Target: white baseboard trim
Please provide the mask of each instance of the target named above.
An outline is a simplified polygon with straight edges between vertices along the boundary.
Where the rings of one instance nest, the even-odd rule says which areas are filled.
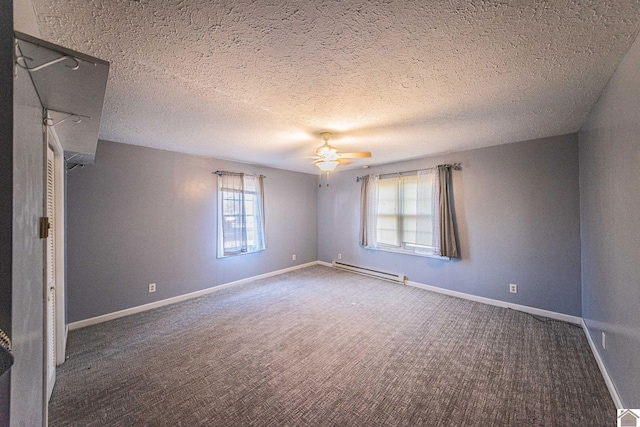
[[[469,300],[500,307],[507,308],[535,315],[541,316],[574,324],[580,325],[582,320],[581,317],[574,316],[537,308],[507,302],[451,290],[446,289],[411,281],[407,281],[407,285],[435,292],[447,295]]]
[[[67,324],[70,331],[96,324],[142,312],[186,300],[212,293],[224,289],[277,275],[319,264],[319,260],[311,262],[246,278],[190,293],[138,306],[75,322]]]
[[[565,314],[537,308],[507,302],[451,290],[408,280],[406,285],[426,290],[451,296],[486,304],[515,310],[531,314],[545,317],[578,325],[582,325],[582,318],[575,316]],[[317,264],[334,268],[332,264],[318,260]]]
[[[596,346],[591,337],[590,332],[586,323],[582,319],[581,324],[589,344],[592,352],[606,384],[613,401],[617,409],[624,409],[626,408],[623,403],[611,378],[602,360],[598,350]]]

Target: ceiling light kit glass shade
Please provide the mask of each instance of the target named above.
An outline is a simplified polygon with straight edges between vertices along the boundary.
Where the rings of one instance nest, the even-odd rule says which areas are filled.
[[[332,171],[338,166],[339,162],[337,161],[323,161],[315,163],[316,165],[321,171],[326,172],[330,172]]]

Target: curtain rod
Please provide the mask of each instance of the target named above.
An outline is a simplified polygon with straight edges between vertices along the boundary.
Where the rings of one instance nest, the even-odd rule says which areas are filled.
[[[423,170],[432,169],[430,168],[426,168],[422,169],[414,170],[398,172],[384,174],[380,174],[380,177],[384,177],[399,176],[416,174],[418,171]],[[437,165],[449,168],[453,170],[461,170],[461,163],[454,163],[452,164],[447,164]],[[356,182],[360,182],[362,180],[363,176],[356,177]]]
[[[259,174],[240,173],[236,172],[222,171],[216,171],[211,173],[220,176],[223,174],[236,175],[248,175],[261,177],[265,179],[266,179],[266,176]]]

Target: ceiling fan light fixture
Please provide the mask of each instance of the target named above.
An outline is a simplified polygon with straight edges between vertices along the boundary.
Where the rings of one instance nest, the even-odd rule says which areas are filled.
[[[315,163],[318,168],[323,172],[330,172],[332,171],[338,166],[339,162],[337,161],[323,161]]]
[[[331,132],[321,132],[320,135],[324,141],[323,145],[316,149],[315,164],[322,171],[328,173],[334,170],[338,165],[343,164],[345,165],[353,163],[348,159],[353,158],[358,158],[371,157],[371,152],[360,152],[342,153],[330,145],[328,141],[330,140],[333,135]]]

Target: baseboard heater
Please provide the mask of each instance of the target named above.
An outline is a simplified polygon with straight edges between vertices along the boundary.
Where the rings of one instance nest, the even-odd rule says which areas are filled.
[[[398,283],[406,284],[407,278],[406,276],[402,275],[385,272],[363,267],[356,266],[336,261],[332,262],[333,267],[373,277],[381,278],[387,280]]]

